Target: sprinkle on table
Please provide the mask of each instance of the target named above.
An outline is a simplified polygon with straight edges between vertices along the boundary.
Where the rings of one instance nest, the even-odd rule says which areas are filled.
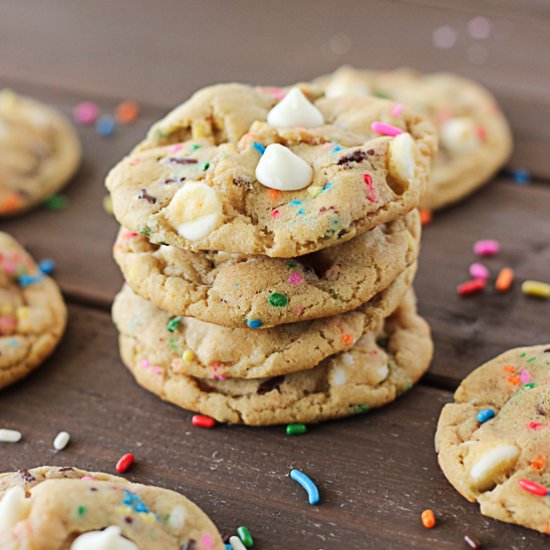
[[[491,239],[486,239],[484,240],[480,240],[475,243],[473,249],[475,255],[484,257],[496,255],[500,250],[500,245],[498,241]]]
[[[466,296],[474,294],[480,292],[485,289],[486,283],[483,279],[472,279],[474,280],[467,281],[457,286],[457,293],[461,296]]]
[[[303,424],[297,423],[293,423],[295,424],[291,424],[287,425],[286,430],[286,434],[292,436],[297,435],[301,435],[307,433],[307,426]]]
[[[115,112],[115,118],[118,123],[123,124],[129,124],[135,121],[139,115],[140,111],[139,105],[135,101],[131,100],[126,100],[117,105]]]
[[[56,451],[60,451],[64,449],[68,444],[70,440],[70,435],[67,431],[62,431],[58,433],[53,442],[53,446]]]
[[[133,464],[135,460],[135,456],[131,453],[126,453],[120,458],[116,464],[116,471],[119,473],[125,473]]]
[[[69,200],[66,196],[58,194],[54,194],[45,200],[43,204],[46,208],[52,211],[59,211],[65,209],[69,204]]]
[[[215,426],[216,422],[213,418],[203,415],[194,415],[192,418],[192,425],[196,427],[204,428],[209,429]]]
[[[489,279],[490,273],[487,267],[480,263],[477,262],[470,265],[469,272],[473,279],[481,279],[485,280]]]
[[[495,287],[498,292],[504,293],[508,291],[511,287],[513,283],[514,279],[514,272],[510,267],[506,267],[500,270],[495,283]]]
[[[253,538],[249,530],[246,526],[239,526],[237,529],[237,534],[239,538],[243,544],[246,548],[251,548],[254,544]]]
[[[481,549],[481,544],[478,539],[469,533],[464,534],[464,541],[467,546],[473,550],[477,550]]]
[[[0,443],[16,443],[21,440],[22,436],[21,432],[16,430],[6,429],[0,429]]]
[[[89,102],[82,102],[75,106],[73,113],[74,119],[77,123],[82,124],[89,125],[94,123],[98,117],[100,112],[99,107],[95,103]]]
[[[114,134],[117,125],[115,120],[112,116],[108,115],[103,115],[98,118],[95,125],[96,131],[100,136],[104,137],[108,137]]]
[[[550,298],[550,284],[538,281],[532,280],[527,280],[523,282],[521,289],[524,294],[532,297],[546,299]]]
[[[51,259],[48,258],[41,260],[38,265],[40,270],[43,274],[49,275],[52,274],[55,268],[55,262]]]
[[[229,544],[225,546],[227,547],[225,548],[229,547],[229,550],[246,550],[245,546],[242,542],[239,537],[234,535],[229,538]]]
[[[422,512],[421,517],[421,521],[424,527],[430,529],[434,527],[436,523],[434,513],[431,509],[427,509]]]
[[[308,496],[308,500],[310,505],[315,505],[319,503],[320,499],[319,491],[317,487],[310,477],[305,474],[299,470],[293,468],[290,472],[290,477],[300,485],[301,485],[306,492]]]

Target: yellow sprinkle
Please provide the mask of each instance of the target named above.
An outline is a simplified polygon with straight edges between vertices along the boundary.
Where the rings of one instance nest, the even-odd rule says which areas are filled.
[[[308,194],[314,197],[318,196],[321,192],[322,191],[322,187],[318,186],[309,186],[307,190]]]
[[[122,505],[115,508],[116,513],[124,516],[128,516],[132,514],[133,513],[133,509],[129,506]]]
[[[31,313],[29,307],[25,306],[17,307],[16,314],[18,321],[22,321],[27,319],[30,317]]]
[[[547,299],[550,298],[550,284],[544,283],[539,281],[529,280],[525,280],[522,285],[522,292],[526,295],[535,297],[539,298],[543,298]]]
[[[112,198],[110,194],[104,196],[103,201],[103,207],[106,212],[110,215],[113,215],[113,213]]]
[[[192,350],[187,350],[183,353],[182,358],[183,360],[187,362],[192,362],[195,356]]]

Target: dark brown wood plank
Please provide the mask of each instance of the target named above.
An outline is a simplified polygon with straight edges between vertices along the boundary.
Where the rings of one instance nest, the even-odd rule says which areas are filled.
[[[425,71],[449,70],[477,80],[495,92],[511,121],[516,135],[517,147],[510,166],[526,168],[539,177],[550,179],[550,164],[541,153],[550,147],[550,113],[548,55],[550,51],[549,10],[541,1],[527,3],[464,0],[460,2],[408,1],[335,2],[328,0],[296,3],[288,0],[266,5],[250,0],[240,1],[238,9],[232,2],[189,0],[184,3],[173,0],[136,3],[130,0],[85,2],[80,0],[61,6],[52,0],[37,2],[11,2],[0,5],[0,30],[2,50],[10,54],[0,57],[0,75],[79,91],[81,96],[103,95],[115,97],[130,97],[166,108],[174,106],[202,86],[221,81],[242,81],[254,83],[288,83],[316,76],[344,63],[383,69],[407,65]],[[487,40],[475,40],[468,32],[468,21],[484,13],[494,25]],[[457,43],[449,49],[435,48],[432,36],[435,29],[447,25],[457,33]]]
[[[487,360],[511,347],[550,342],[550,301],[538,300],[524,296],[520,291],[521,280],[532,279],[549,282],[550,248],[549,234],[550,193],[546,186],[523,186],[498,180],[462,204],[442,212],[436,216],[434,223],[426,227],[423,235],[420,267],[416,282],[420,311],[431,324],[435,342],[435,357],[430,372],[431,379],[454,389],[466,374]],[[468,269],[473,261],[480,261],[490,268],[493,275],[486,291],[478,295],[463,298],[457,295],[456,286],[469,278]],[[501,244],[501,253],[491,258],[477,259],[471,250],[475,241],[486,238],[497,239]],[[512,267],[518,279],[509,293],[500,295],[493,287],[498,270],[505,266]]]
[[[127,476],[133,480],[155,484],[184,492],[212,516],[223,532],[230,533],[239,525],[246,524],[255,537],[258,550],[292,549],[361,550],[372,548],[460,548],[465,531],[473,533],[489,548],[500,547],[504,539],[508,548],[534,549],[542,547],[546,539],[534,532],[483,518],[475,505],[469,503],[454,491],[438,469],[432,442],[440,407],[451,399],[448,392],[418,386],[389,407],[360,416],[311,428],[307,435],[295,438],[284,435],[284,427],[264,429],[222,426],[207,431],[191,427],[191,414],[164,403],[136,385],[117,357],[116,333],[106,313],[71,306],[69,331],[56,354],[29,378],[1,393],[0,426],[21,430],[25,436],[20,444],[3,444],[0,454],[0,472],[46,464],[71,465],[114,473],[114,463],[123,452],[134,451],[138,461]],[[321,491],[321,505],[308,506],[305,493],[287,477],[291,467],[301,468],[315,479]],[[55,455],[51,449],[53,439],[59,430],[68,430],[72,437],[69,448]],[[434,510],[439,519],[438,527],[429,531],[420,524],[420,514],[426,507]]]

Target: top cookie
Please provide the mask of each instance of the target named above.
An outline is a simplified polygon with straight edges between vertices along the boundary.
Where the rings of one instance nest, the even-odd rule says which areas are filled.
[[[70,123],[59,113],[48,106],[26,97],[19,96],[9,90],[0,90],[0,173],[0,217],[19,213],[41,202],[59,190],[75,172],[80,162],[81,150],[77,135]]]
[[[437,129],[439,136],[439,150],[432,165],[432,176],[422,203],[423,207],[437,209],[462,199],[491,178],[504,163],[511,153],[512,141],[510,129],[494,97],[485,89],[472,81],[447,73],[437,73],[424,75],[408,69],[379,72],[354,69],[350,67],[343,67],[331,74],[313,81],[323,89],[328,97],[340,97],[348,94],[364,96],[371,95],[387,98],[406,105],[429,118]]]
[[[0,475],[0,549],[83,550],[106,548],[113,550],[180,550],[184,548],[196,550],[224,550],[224,545],[217,529],[203,511],[181,494],[166,489],[129,482],[121,478],[101,473],[90,473],[73,468],[43,467]]]
[[[224,84],[203,89],[154,126],[145,140],[113,169],[106,180],[112,195],[114,213],[119,222],[130,230],[146,234],[152,242],[169,244],[189,250],[212,250],[283,257],[299,256],[344,242],[382,223],[393,220],[416,207],[424,190],[436,144],[433,128],[425,119],[406,109],[398,115],[392,115],[392,103],[364,97],[327,98],[309,91],[309,100],[296,88],[279,101],[280,93],[238,84]]]
[[[19,244],[8,234],[0,232],[0,389],[22,378],[39,365],[55,348],[62,336],[65,328],[67,314],[65,305],[59,289],[54,281],[42,273],[33,260]]]
[[[550,469],[548,465],[550,445],[550,344],[510,350],[473,371],[461,384],[454,396],[455,402],[444,407],[438,424],[436,442],[440,465],[447,478],[467,499],[480,502],[482,514],[504,521],[519,524],[545,533],[550,533],[550,509],[547,495],[550,490]]]

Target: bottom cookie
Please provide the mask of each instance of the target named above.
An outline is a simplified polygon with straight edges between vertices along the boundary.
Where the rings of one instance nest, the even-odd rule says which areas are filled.
[[[385,405],[410,388],[428,368],[433,348],[428,324],[417,314],[414,293],[410,291],[396,311],[389,317],[370,327],[348,351],[335,354],[311,369],[276,377],[252,379],[222,379],[198,378],[172,368],[172,362],[179,357],[174,350],[172,360],[153,365],[148,362],[155,350],[139,332],[132,335],[121,334],[119,340],[122,359],[139,384],[165,400],[184,408],[210,416],[221,422],[266,425],[292,423],[312,423],[347,416]]]
[[[179,550],[186,548],[197,550],[221,550],[225,548],[216,527],[203,511],[181,494],[165,489],[133,483],[121,478],[101,473],[90,473],[73,468],[44,467],[0,475],[0,548],[14,550],[32,549],[49,550],[84,550],[100,548],[115,550],[137,550],[142,547],[151,550]]]
[[[505,522],[517,524],[550,534],[550,378],[550,344],[510,350],[475,370],[465,378],[455,393],[453,402],[443,408],[438,424],[435,442],[439,463],[446,477],[457,490],[470,501],[478,501],[483,514]]]

